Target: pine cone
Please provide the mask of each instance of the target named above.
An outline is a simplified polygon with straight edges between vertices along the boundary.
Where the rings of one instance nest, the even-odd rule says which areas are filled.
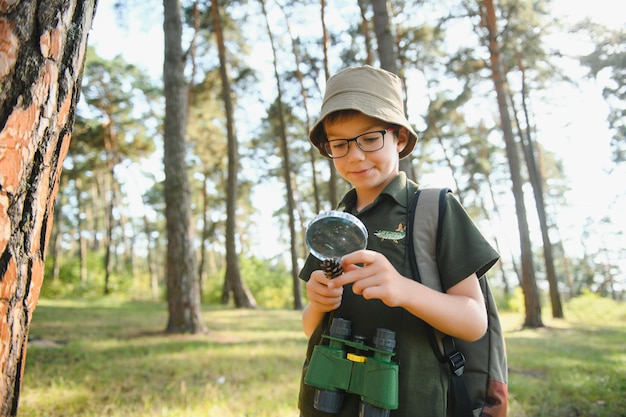
[[[326,259],[322,261],[321,266],[327,278],[331,279],[341,275],[343,271],[340,262],[336,259]]]

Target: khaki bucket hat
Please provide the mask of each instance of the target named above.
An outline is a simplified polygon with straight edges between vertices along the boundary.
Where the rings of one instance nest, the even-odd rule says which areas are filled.
[[[356,110],[366,115],[390,124],[395,124],[406,128],[409,133],[409,139],[407,145],[399,154],[400,160],[412,152],[417,141],[417,135],[405,115],[404,108],[402,82],[398,76],[385,70],[367,66],[360,67],[350,67],[342,70],[328,79],[319,118],[310,131],[309,138],[323,156],[328,157],[321,144],[327,140],[323,124],[325,117],[334,112],[342,110]]]

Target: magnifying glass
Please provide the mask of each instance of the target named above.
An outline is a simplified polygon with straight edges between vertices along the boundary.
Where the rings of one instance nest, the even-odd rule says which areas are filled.
[[[339,259],[343,256],[360,249],[365,249],[367,245],[368,232],[364,224],[356,217],[348,213],[341,211],[332,210],[321,213],[313,219],[306,231],[306,243],[311,253],[317,258],[323,261],[332,260],[338,263]]]

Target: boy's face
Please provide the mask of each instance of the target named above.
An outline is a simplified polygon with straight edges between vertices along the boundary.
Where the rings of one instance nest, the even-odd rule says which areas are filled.
[[[396,131],[385,133],[384,138],[384,146],[379,150],[372,152],[365,152],[360,149],[355,142],[350,142],[348,154],[340,158],[332,159],[339,174],[355,188],[360,202],[360,206],[371,203],[398,174],[399,152],[406,146],[408,139],[406,129],[401,128]],[[328,140],[347,139],[353,138],[364,133],[386,129],[392,127],[379,120],[365,115],[360,112],[351,117],[340,119],[331,124],[324,124]]]

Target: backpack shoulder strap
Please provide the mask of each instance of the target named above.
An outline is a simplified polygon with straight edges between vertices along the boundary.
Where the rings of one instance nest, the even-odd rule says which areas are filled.
[[[415,279],[430,288],[443,291],[437,264],[437,258],[438,244],[441,231],[441,224],[446,208],[445,198],[450,189],[443,188],[441,189],[424,189],[416,191],[409,217],[407,224],[412,225],[409,229],[408,250]],[[449,363],[451,374],[452,391],[456,401],[456,415],[463,417],[469,417],[473,416],[468,390],[463,377],[465,364],[465,357],[456,347],[454,338],[437,331],[432,326],[429,335],[433,351],[440,361]]]
[[[437,267],[437,245],[440,235],[440,226],[445,210],[445,202],[446,194],[451,191],[446,188],[430,188],[426,189],[418,189],[413,200],[413,208],[409,211],[412,237],[408,242],[413,248],[409,248],[410,254],[415,254],[416,266],[415,270],[416,280],[435,290],[442,291],[442,287]]]

